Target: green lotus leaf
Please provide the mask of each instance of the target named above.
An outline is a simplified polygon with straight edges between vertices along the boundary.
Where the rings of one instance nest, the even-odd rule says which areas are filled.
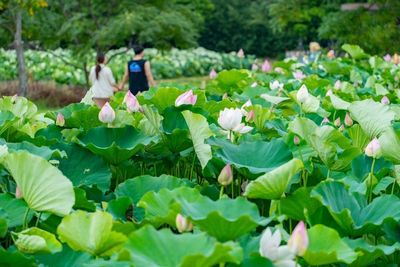
[[[382,133],[382,134],[378,139],[381,146],[382,152],[383,157],[386,159],[391,161],[396,164],[400,164],[400,153],[399,155],[400,147],[400,139],[398,135],[394,130],[394,129],[390,127]]]
[[[364,132],[359,124],[356,124],[349,128],[348,129],[348,134],[352,141],[353,146],[357,147],[358,148],[362,151],[363,151],[370,141],[370,140],[367,134]]]
[[[0,111],[0,136],[13,124],[16,119],[17,121],[17,119],[12,112],[8,111]]]
[[[112,214],[113,218],[125,221],[129,218],[128,217],[126,213],[128,209],[132,206],[132,200],[128,197],[119,197],[119,198],[109,201],[107,207],[106,211]]]
[[[145,92],[147,93],[142,97],[143,96],[138,97],[139,101],[142,105],[147,104],[153,104],[161,114],[163,114],[165,109],[170,106],[174,106],[176,98],[183,93],[185,92],[177,88],[169,87],[163,87],[161,88],[157,88],[157,90]]]
[[[0,206],[4,211],[7,215],[6,220],[7,218],[7,224],[9,228],[13,228],[14,227],[23,225],[26,212],[28,212],[28,207],[24,201],[20,199],[13,198],[10,194],[8,194],[2,193],[4,194],[0,194]],[[33,215],[32,211],[28,213],[27,220],[30,221]]]
[[[8,228],[8,224],[9,218],[7,212],[2,208],[0,208],[0,238],[2,238],[7,234]]]
[[[381,225],[387,220],[391,220],[396,221],[400,220],[400,199],[394,195],[383,195],[374,199],[369,205],[365,196],[357,193],[350,193],[345,187],[343,183],[335,181],[327,181],[321,183],[313,189],[311,196],[317,198],[323,205],[327,207],[335,221],[348,233],[358,233],[373,232],[377,227]]]
[[[351,104],[349,108],[350,113],[351,117],[359,123],[361,127],[364,131],[371,139],[375,137],[379,136],[389,128],[394,120],[395,114],[388,106],[374,101],[370,99],[360,101],[356,101]]]
[[[131,126],[127,126],[123,128],[109,128],[103,127],[91,128],[88,132],[78,136],[78,143],[91,151],[95,154],[101,156],[109,162],[113,164],[118,164],[130,158],[151,142],[156,140],[155,137],[146,136]]]
[[[31,154],[27,152],[15,152],[8,154],[2,158],[1,162],[15,180],[23,195],[24,200],[25,200],[30,208],[37,211],[45,211],[53,213],[60,216],[65,216],[70,212],[75,201],[75,197],[72,184],[58,169],[42,158]]]
[[[214,266],[220,263],[232,263],[239,264],[242,259],[242,249],[238,244],[233,242],[221,243],[203,233],[198,233],[194,234],[188,233],[177,235],[173,234],[169,229],[165,229],[158,231],[151,226],[147,225],[131,234],[125,248],[130,253],[131,261],[135,266],[153,266],[174,267],[178,266],[187,267],[199,267]]]
[[[347,264],[351,264],[353,262],[357,259],[357,253],[342,240],[339,235],[334,229],[327,227],[323,225],[315,225],[308,230],[309,242],[309,246],[303,258],[311,265],[322,265],[335,263],[340,262]]]
[[[296,158],[295,158],[273,170],[259,177],[255,180],[250,182],[247,186],[244,195],[249,198],[272,199],[280,199],[283,195],[287,189],[289,183],[294,175],[304,168],[302,161]]]
[[[356,267],[357,266],[369,266],[372,262],[377,263],[377,259],[383,256],[388,256],[400,250],[400,244],[398,241],[392,245],[387,245],[381,244],[375,245],[367,243],[364,239],[361,238],[353,240],[346,237],[342,239],[347,245],[359,254],[357,260],[353,262],[350,266]],[[381,266],[385,263],[382,261]]]
[[[186,110],[182,112],[182,113],[189,128],[190,135],[192,140],[194,149],[197,156],[203,169],[204,169],[208,162],[212,158],[211,145],[205,144],[205,140],[213,135],[212,131],[210,130],[209,126],[205,117],[199,114],[192,113],[191,111]]]
[[[232,69],[234,70],[223,70],[222,72],[218,73],[218,75],[216,79],[218,83],[219,87],[228,91],[233,91],[234,88],[238,89],[238,83],[248,77],[248,73],[245,72],[240,70]]]
[[[8,111],[12,113],[17,117],[22,118],[31,118],[36,115],[37,111],[37,108],[35,104],[27,99],[23,97],[18,97],[13,99],[13,97],[2,97],[0,100],[0,110],[3,111]]]
[[[55,149],[49,149],[51,148],[45,146],[41,147],[35,145],[29,142],[24,141],[19,143],[7,143],[4,139],[0,139],[0,145],[7,145],[8,148],[10,152],[23,150],[27,151],[32,154],[39,156],[47,160],[49,160],[53,158],[61,158],[65,156],[65,154],[59,150]]]
[[[95,212],[96,208],[94,201],[89,201],[86,196],[86,191],[83,189],[76,187],[74,188],[75,196],[75,203],[73,207],[75,209],[80,209],[93,212],[94,210]]]
[[[111,170],[104,160],[100,157],[75,144],[71,144],[59,143],[56,147],[66,152],[67,157],[60,159],[58,167],[68,179],[70,179],[74,186],[86,186],[91,187],[95,185],[103,192],[109,191],[111,180]]]
[[[245,234],[254,229],[259,225],[266,224],[267,221],[263,220],[259,215],[256,205],[241,197],[234,199],[225,198],[213,201],[207,197],[201,195],[199,191],[185,187],[181,187],[173,190],[162,189],[157,193],[149,192],[140,200],[139,205],[146,210],[145,218],[154,225],[158,226],[166,223],[175,228],[175,219],[177,214],[180,213],[189,218],[202,230],[222,241],[233,240]]]
[[[227,140],[213,138],[208,142],[212,145],[218,146],[220,148],[216,151],[215,155],[224,161],[224,162],[232,164],[239,168],[245,168],[254,174],[258,174],[271,171],[292,159],[292,154],[290,151],[288,146],[280,139],[275,139],[270,142],[259,141],[243,142],[238,145],[233,144]]]
[[[140,122],[139,128],[147,135],[153,135],[160,134],[161,130],[161,123],[163,119],[163,118],[156,110],[149,106],[145,105],[142,106],[144,116],[145,116]]]
[[[322,205],[315,199],[310,197],[310,193],[312,188],[307,188],[303,187],[298,189],[292,194],[290,194],[280,199],[279,203],[281,212],[290,218],[300,221],[300,220],[307,221],[307,214],[312,214]]]
[[[271,103],[275,105],[277,105],[282,102],[289,100],[291,98],[285,97],[272,96],[268,94],[262,94],[261,97],[266,100],[266,101]]]
[[[57,229],[57,233],[61,241],[67,243],[73,250],[83,251],[96,256],[109,256],[120,250],[123,245],[126,241],[126,236],[118,232],[112,231],[113,223],[111,214],[105,212],[97,211],[93,213],[90,213],[78,210],[68,216],[64,217]]]
[[[337,110],[348,110],[348,109],[351,104],[351,103],[348,102],[333,94],[330,97],[330,99],[334,108]]]
[[[9,267],[17,266],[30,267],[36,267],[38,266],[32,256],[28,256],[16,250],[12,251],[13,250],[5,250],[1,245],[0,247],[0,266]]]
[[[54,253],[60,252],[62,250],[62,246],[60,242],[56,238],[53,234],[43,230],[36,227],[32,227],[24,230],[18,233],[13,233],[16,238],[15,243],[17,247],[21,252],[30,254],[39,252]]]
[[[99,108],[96,106],[90,106],[79,104],[74,104],[71,109],[66,112],[64,109],[59,112],[64,115],[65,121],[65,127],[74,128],[82,128],[87,130],[102,125],[98,118]]]
[[[350,54],[352,58],[357,59],[362,59],[368,57],[368,56],[360,46],[356,45],[344,44],[341,48],[345,51]]]
[[[317,112],[320,108],[320,100],[316,97],[310,94],[309,95],[304,103],[302,104],[301,105],[302,110],[306,113],[317,113]]]
[[[72,250],[69,246],[64,246],[61,252],[51,254],[35,255],[35,257],[40,264],[46,267],[55,267],[76,266],[85,266],[84,264],[88,262],[92,259],[92,256],[86,253]]]

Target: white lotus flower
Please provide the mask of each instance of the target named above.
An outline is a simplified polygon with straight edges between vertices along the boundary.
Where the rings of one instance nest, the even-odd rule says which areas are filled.
[[[304,85],[302,85],[298,91],[296,96],[298,101],[298,102],[303,103],[305,103],[309,96],[309,93],[307,87]]]
[[[106,123],[110,123],[114,121],[115,117],[115,113],[110,104],[107,102],[102,108],[99,113],[98,117],[101,122]]]
[[[242,133],[246,133],[252,130],[254,128],[247,126],[245,126],[244,123],[241,123],[243,115],[242,110],[237,108],[226,108],[222,111],[220,111],[218,122],[221,127],[226,130],[231,131]]]
[[[370,157],[377,158],[379,158],[381,155],[381,146],[377,138],[374,138],[367,146],[365,149],[365,154]]]
[[[274,81],[269,83],[270,89],[273,90],[282,89],[284,85],[285,84],[278,82],[280,81],[275,80]]]
[[[274,266],[279,267],[294,267],[298,264],[294,261],[295,256],[294,252],[286,245],[280,247],[281,239],[281,235],[278,229],[272,234],[271,230],[268,227],[263,233],[261,237],[260,242],[259,252],[261,256],[267,258],[273,262]]]

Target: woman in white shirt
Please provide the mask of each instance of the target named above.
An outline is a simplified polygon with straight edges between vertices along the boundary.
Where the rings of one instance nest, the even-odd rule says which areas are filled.
[[[96,60],[96,66],[93,66],[90,72],[89,78],[92,84],[91,90],[93,94],[93,101],[101,108],[105,103],[109,102],[110,98],[113,96],[114,92],[118,90],[116,84],[113,74],[110,68],[104,65],[105,57],[103,53],[98,53]]]

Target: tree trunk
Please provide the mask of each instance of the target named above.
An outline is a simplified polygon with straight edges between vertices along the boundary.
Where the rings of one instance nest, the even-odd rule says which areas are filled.
[[[87,68],[87,64],[85,61],[83,64],[83,69],[85,77],[86,87],[87,90],[91,89],[90,88],[89,73],[88,66]]]
[[[25,96],[27,95],[28,87],[28,81],[25,63],[24,54],[24,50],[22,38],[22,9],[18,8],[15,19],[16,29],[14,38],[14,42],[17,58],[18,69],[19,81],[19,95],[21,96]]]

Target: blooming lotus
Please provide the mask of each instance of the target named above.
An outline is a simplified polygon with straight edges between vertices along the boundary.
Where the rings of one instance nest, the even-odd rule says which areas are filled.
[[[190,90],[186,92],[177,97],[176,101],[175,102],[175,106],[177,106],[177,107],[185,104],[186,105],[193,105],[196,103],[197,99],[197,95],[194,95],[192,90]]]
[[[272,69],[272,67],[269,61],[266,59],[262,65],[261,69],[262,69],[263,72],[270,72]]]
[[[303,221],[300,221],[297,225],[293,231],[291,236],[288,241],[288,246],[291,251],[295,254],[299,256],[303,256],[305,253],[308,247],[309,243],[307,232],[305,225]]]
[[[307,87],[304,85],[302,85],[298,91],[296,95],[296,97],[299,103],[305,103],[309,96],[309,93]]]
[[[350,127],[351,126],[353,125],[353,121],[350,116],[348,112],[347,111],[344,122],[346,126]]]
[[[282,89],[284,85],[278,81],[277,80],[273,80],[275,81],[269,83],[270,89],[273,90]]]
[[[225,108],[224,110],[220,111],[219,115],[218,122],[221,127],[226,130],[231,131],[242,133],[246,133],[252,130],[254,128],[247,126],[245,126],[242,122],[241,124],[243,114],[242,110],[237,108]]]
[[[244,58],[245,55],[243,49],[242,48],[237,52],[237,56],[240,58]]]
[[[138,112],[141,108],[139,103],[136,97],[129,91],[128,91],[125,96],[123,102],[126,105],[128,113],[129,112]]]
[[[218,74],[217,73],[214,69],[212,69],[209,74],[209,78],[211,79],[215,79],[216,78]]]
[[[296,70],[296,71],[292,73],[294,78],[297,80],[301,80],[305,78],[306,77],[302,71],[300,70]]]
[[[387,96],[383,96],[381,99],[381,103],[385,105],[391,104],[390,103],[390,101],[388,97]]]
[[[218,177],[218,181],[222,186],[226,186],[230,184],[231,184],[232,180],[233,180],[233,176],[232,171],[230,164],[227,164],[221,171]]]
[[[115,117],[115,113],[111,106],[107,101],[106,103],[102,108],[99,113],[98,118],[101,122],[106,123],[110,123],[114,121]]]
[[[193,225],[191,221],[182,215],[181,214],[177,214],[176,219],[176,226],[177,230],[181,233],[185,232],[189,232],[192,231],[193,227]]]
[[[56,125],[62,127],[65,125],[65,121],[64,117],[62,113],[58,113],[57,116],[56,121]]]
[[[335,54],[334,50],[329,50],[327,54],[327,56],[330,60],[331,59],[335,58]]]
[[[365,150],[365,154],[370,157],[375,158],[379,158],[381,155],[381,146],[378,139],[376,138],[375,138],[366,146]]]
[[[386,62],[390,62],[392,59],[391,55],[390,54],[386,54],[383,58]]]
[[[267,258],[273,262],[274,266],[281,267],[296,266],[296,262],[294,261],[295,255],[291,249],[287,246],[280,246],[281,240],[281,235],[278,229],[272,234],[271,230],[268,227],[263,233],[260,240],[259,248],[259,252],[261,256]]]

